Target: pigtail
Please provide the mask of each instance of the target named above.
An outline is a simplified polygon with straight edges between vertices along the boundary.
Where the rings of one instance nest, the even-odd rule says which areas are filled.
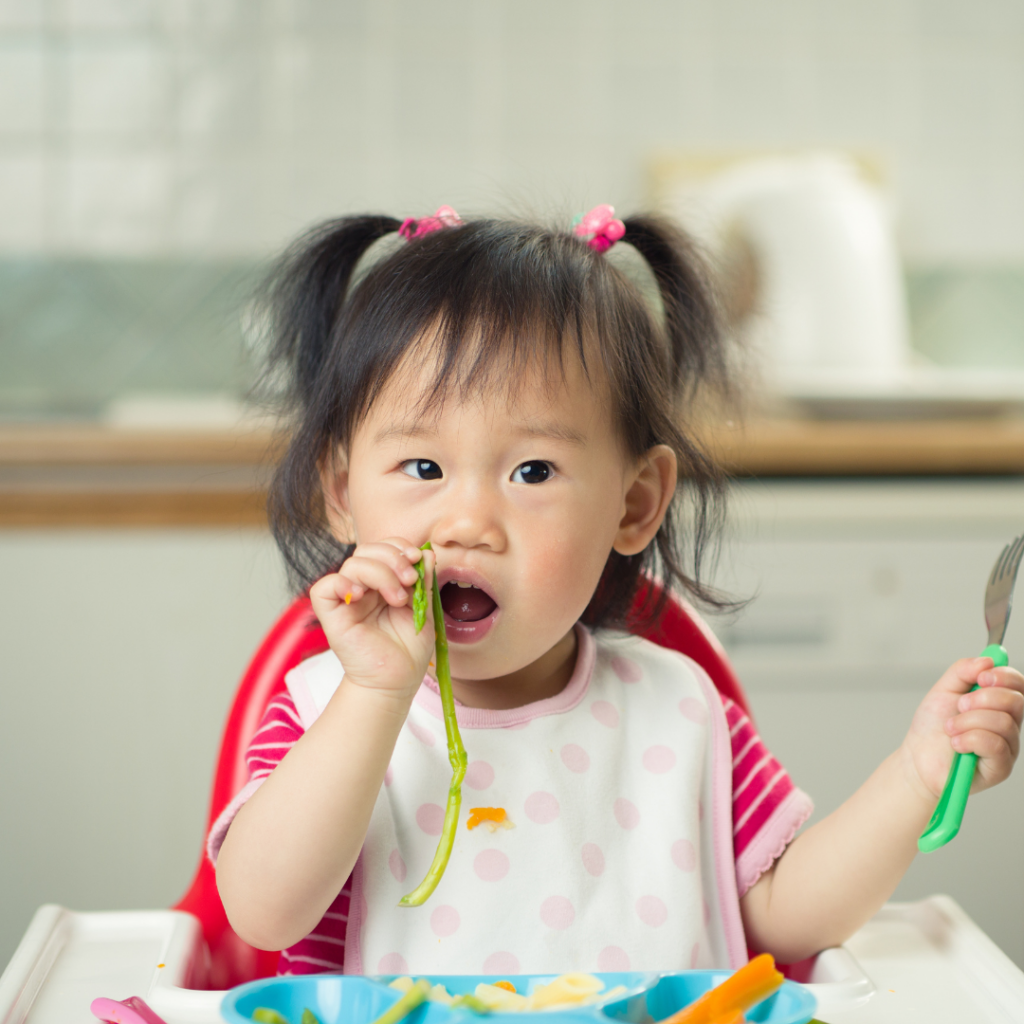
[[[589,623],[617,623],[632,629],[651,630],[659,620],[671,590],[715,611],[734,611],[743,605],[728,598],[706,582],[708,568],[715,563],[726,506],[726,475],[685,424],[698,395],[708,389],[727,399],[730,389],[718,306],[705,262],[689,237],[674,225],[654,217],[640,216],[624,220],[626,241],[645,259],[655,280],[662,305],[662,370],[670,397],[660,408],[672,414],[651,413],[648,436],[636,439],[637,452],[658,442],[670,445],[677,455],[679,484],[661,528],[647,550],[629,558],[613,551],[597,591],[582,621]],[[659,389],[653,376],[644,377],[639,365],[627,365],[623,371],[640,377],[639,390],[650,393]],[[659,592],[642,584],[645,577],[658,579],[663,585]],[[639,607],[633,603],[639,590],[645,597]]]
[[[693,241],[682,231],[666,221],[647,216],[637,216],[624,221],[626,232],[624,238],[646,261],[656,281],[664,309],[664,327],[671,363],[671,383],[674,391],[688,397],[702,383],[724,388],[727,381],[720,316],[705,263]]]
[[[289,386],[285,398],[302,410],[310,402],[331,344],[332,333],[358,262],[374,242],[399,229],[400,221],[381,215],[365,215],[333,220],[317,226],[295,242],[277,263],[264,287],[265,306],[270,312],[271,322],[267,325],[271,343],[267,358],[268,372],[279,379],[283,375]]]
[[[335,344],[336,326],[349,293],[357,264],[374,242],[398,230],[400,221],[380,214],[334,219],[314,228],[290,247],[272,270],[262,292],[268,342],[263,387],[280,391],[284,382],[283,399],[298,422],[287,451],[277,468],[268,495],[267,511],[271,530],[286,562],[290,580],[297,589],[305,589],[328,568],[340,565],[350,550],[332,535],[326,516],[320,475],[330,446],[332,417],[326,409],[322,377],[328,369],[329,355]]]

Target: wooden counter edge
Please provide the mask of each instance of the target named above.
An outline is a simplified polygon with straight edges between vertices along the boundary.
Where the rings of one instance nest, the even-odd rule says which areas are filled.
[[[286,431],[260,425],[214,430],[142,430],[85,424],[81,425],[10,426],[0,427],[0,465],[68,466],[73,465],[265,464],[275,462],[283,452],[288,436]]]
[[[701,434],[708,449],[726,471],[735,476],[947,475],[997,474],[1024,474],[1024,420],[984,420],[901,422],[802,421],[766,420],[749,422],[741,426],[722,424],[704,427]]]
[[[188,492],[92,493],[0,493],[0,529],[153,528],[209,528],[234,527],[267,529],[266,495],[260,491]]]

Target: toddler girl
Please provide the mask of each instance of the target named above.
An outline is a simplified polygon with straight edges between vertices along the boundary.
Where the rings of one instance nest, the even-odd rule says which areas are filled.
[[[657,601],[631,613],[640,585],[652,574],[673,592],[714,603],[716,595],[700,582],[700,557],[721,510],[721,480],[684,425],[698,385],[722,380],[723,361],[712,302],[693,252],[679,232],[651,217],[619,222],[607,206],[591,212],[573,232],[500,221],[461,222],[448,207],[420,222],[368,216],[330,222],[300,241],[281,263],[270,294],[271,367],[286,375],[297,414],[293,438],[272,489],[270,518],[294,579],[308,591],[331,648],[293,669],[249,748],[251,780],[212,828],[209,845],[228,918],[241,937],[257,947],[282,950],[282,973],[516,973],[740,966],[750,948],[791,963],[844,940],[880,907],[910,863],[956,750],[979,754],[976,791],[1006,779],[1018,752],[1024,676],[979,657],[955,663],[925,697],[902,744],[844,806],[794,839],[812,806],[762,744],[741,707],[721,698],[699,665],[625,631],[659,615]],[[416,633],[410,599],[420,558],[440,586],[459,723],[469,755],[467,802],[503,809],[512,828],[460,827],[446,874],[423,907],[397,907],[432,862],[451,773],[433,664],[433,623]],[[607,251],[618,241],[632,247],[648,266],[658,301],[648,302]],[[679,498],[690,501],[689,563],[681,556]]]

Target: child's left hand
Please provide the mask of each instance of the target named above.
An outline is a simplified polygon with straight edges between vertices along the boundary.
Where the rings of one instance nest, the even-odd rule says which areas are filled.
[[[975,753],[979,757],[971,791],[985,790],[1007,778],[1018,755],[1024,704],[1024,675],[1011,668],[994,668],[992,659],[979,657],[955,662],[932,688],[918,707],[903,743],[845,803],[794,839],[775,863],[740,900],[747,937],[752,949],[770,951],[783,962],[795,963],[821,949],[844,942],[888,899],[918,852],[918,838],[940,798],[955,753]],[[975,682],[981,688],[969,693]]]
[[[996,785],[1008,777],[1019,752],[1021,724],[1024,716],[1024,676],[1012,667],[994,668],[990,657],[959,660],[947,670],[918,707],[901,750],[911,781],[924,797],[934,802],[941,795],[954,753],[976,753],[979,759],[971,791],[978,792]],[[980,689],[968,692],[976,682]]]

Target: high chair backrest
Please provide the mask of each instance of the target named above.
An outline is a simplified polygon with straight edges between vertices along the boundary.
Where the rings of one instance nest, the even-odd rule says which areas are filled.
[[[237,792],[249,781],[245,752],[273,696],[284,689],[284,678],[288,671],[312,655],[326,650],[329,645],[306,597],[296,599],[268,632],[245,672],[232,703],[222,737],[209,808],[207,831]],[[205,854],[205,843],[199,865],[188,891],[174,908],[192,913],[200,920],[210,954],[208,987],[219,989],[276,973],[278,953],[258,950],[243,942],[230,927],[217,889],[214,870]],[[657,644],[684,653],[703,667],[722,695],[733,700],[749,713],[746,697],[719,642],[693,608],[673,596],[654,630],[636,631]],[[646,587],[637,596],[638,605],[647,599]]]

